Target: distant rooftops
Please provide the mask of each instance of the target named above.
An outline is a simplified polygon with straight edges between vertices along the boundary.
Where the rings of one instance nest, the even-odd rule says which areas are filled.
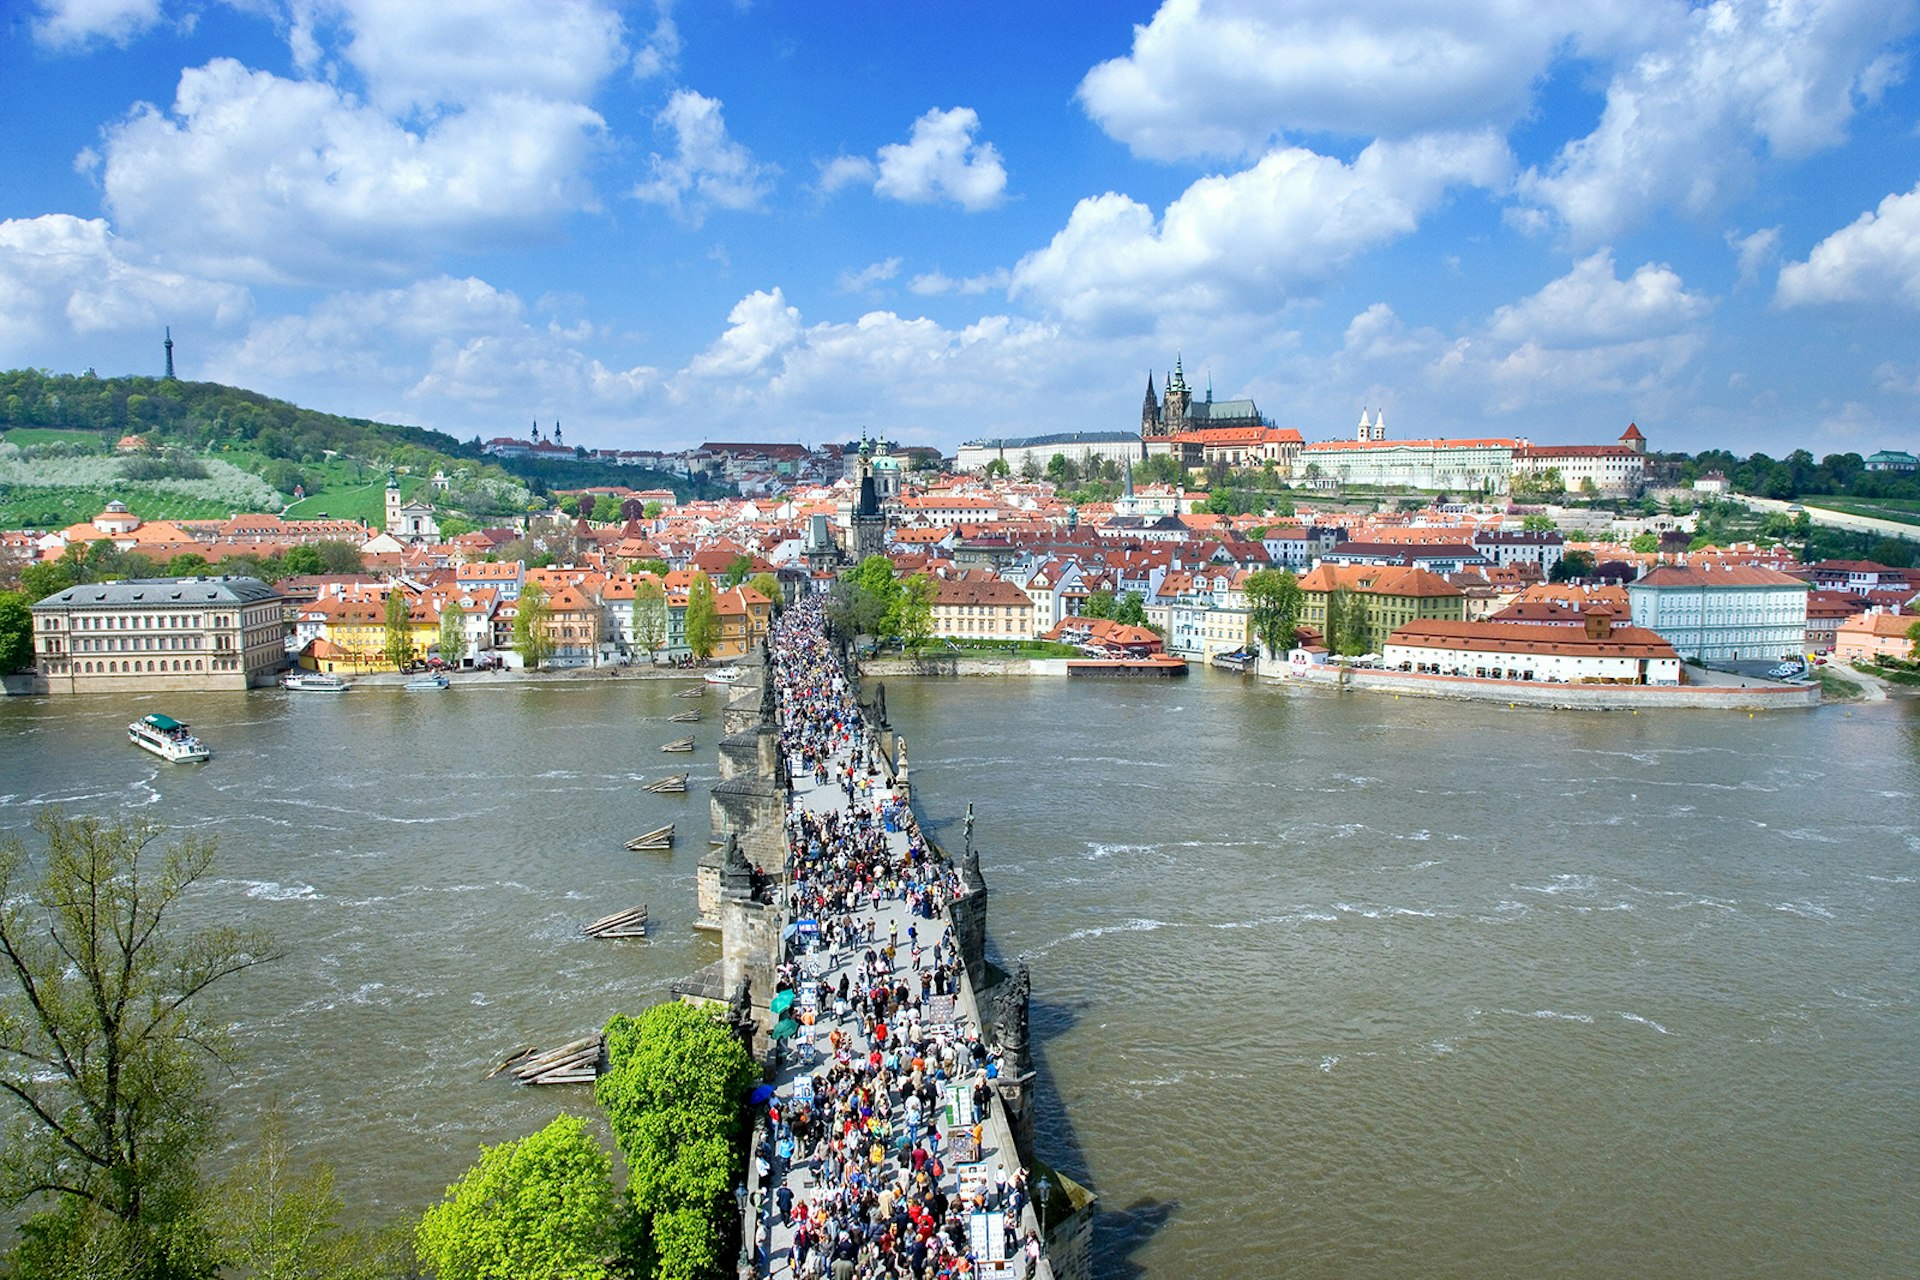
[[[254,577],[169,577],[77,585],[51,595],[36,604],[35,608],[104,606],[111,607],[150,606],[155,607],[200,604],[248,604],[280,598],[279,593],[270,585]]]

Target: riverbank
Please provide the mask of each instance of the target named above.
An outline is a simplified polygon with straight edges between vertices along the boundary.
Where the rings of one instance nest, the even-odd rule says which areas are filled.
[[[1324,689],[1349,690],[1427,698],[1486,702],[1557,709],[1640,712],[1644,710],[1701,709],[1747,711],[1795,709],[1818,706],[1823,698],[1818,684],[1788,684],[1689,670],[1689,678],[1702,682],[1680,686],[1584,685],[1485,679],[1324,665],[1290,667],[1278,662],[1262,661],[1260,676],[1272,682]]]

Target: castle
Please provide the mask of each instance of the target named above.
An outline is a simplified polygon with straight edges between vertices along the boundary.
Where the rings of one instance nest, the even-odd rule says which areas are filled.
[[[1177,355],[1173,371],[1166,375],[1165,399],[1156,398],[1152,372],[1148,375],[1140,432],[1142,440],[1162,439],[1191,432],[1237,428],[1245,429],[1271,426],[1251,399],[1214,401],[1210,377],[1204,400],[1196,402],[1184,378],[1181,360]]]

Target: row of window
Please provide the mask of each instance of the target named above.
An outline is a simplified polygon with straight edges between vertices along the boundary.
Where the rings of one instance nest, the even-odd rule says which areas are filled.
[[[197,629],[202,626],[202,616],[182,614],[140,615],[82,615],[71,616],[69,630],[120,630]],[[41,615],[42,630],[60,630],[61,615]],[[210,624],[217,626],[231,626],[233,620],[228,617],[215,617]]]
[[[213,671],[238,670],[238,659],[217,657],[210,660],[201,659],[153,659],[143,660],[78,661],[74,663],[75,673],[93,675],[102,674],[189,673],[207,671],[209,660]]]

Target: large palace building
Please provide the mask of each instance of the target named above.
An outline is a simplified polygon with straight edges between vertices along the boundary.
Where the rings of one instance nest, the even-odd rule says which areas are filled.
[[[233,689],[270,683],[285,663],[283,598],[270,585],[251,577],[184,577],[130,580],[70,587],[33,604],[35,656],[40,677],[49,693]]]

